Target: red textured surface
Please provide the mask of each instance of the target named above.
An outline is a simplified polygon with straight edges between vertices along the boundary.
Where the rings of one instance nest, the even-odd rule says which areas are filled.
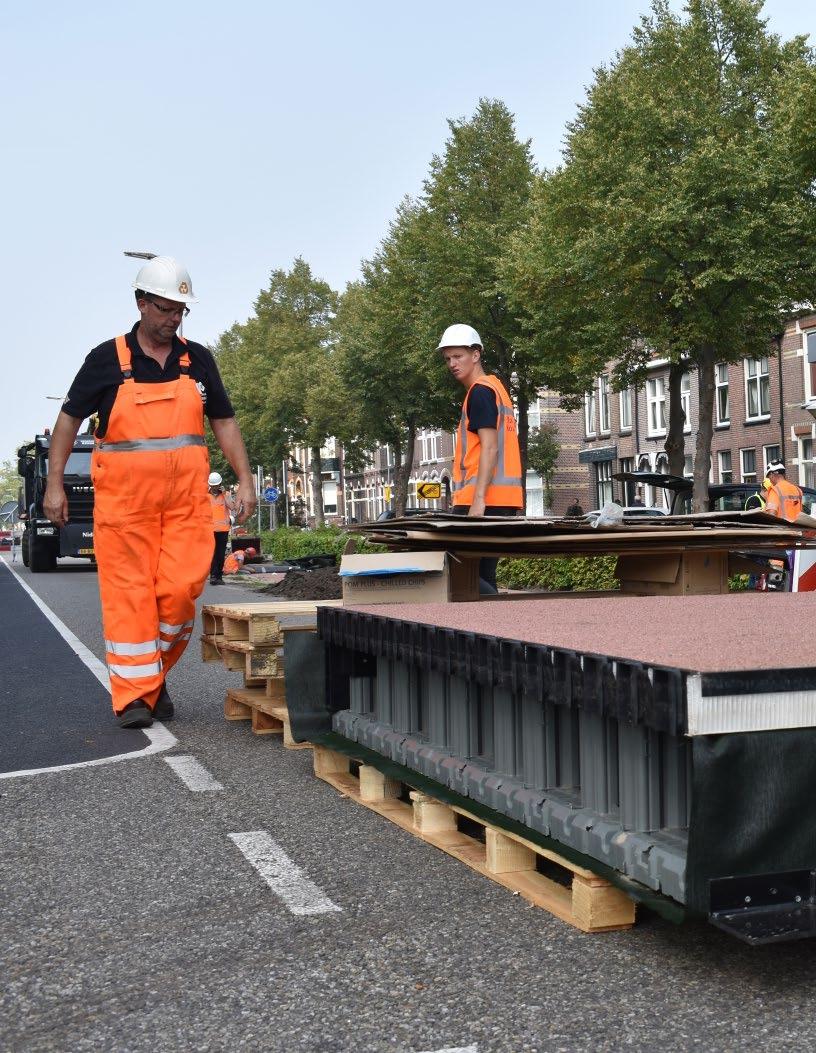
[[[503,600],[473,603],[377,605],[356,608],[370,614],[584,652],[701,672],[716,672],[816,666],[816,594],[747,593],[741,594],[685,597],[612,597],[579,599]]]

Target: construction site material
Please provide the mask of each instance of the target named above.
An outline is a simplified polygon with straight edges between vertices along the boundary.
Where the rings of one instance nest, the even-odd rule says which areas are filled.
[[[441,551],[409,553],[346,554],[342,558],[340,571],[344,604],[415,603],[464,600],[478,597],[478,568],[474,560],[459,560]]]
[[[281,733],[286,748],[305,748],[309,743],[294,742],[291,732],[286,703],[286,690],[284,674],[287,634],[315,634],[317,604],[311,601],[245,604],[211,604],[203,606],[202,615],[205,632],[201,637],[202,658],[206,662],[221,662],[229,669],[243,673],[243,687],[229,689],[225,699],[225,717],[229,720],[251,720],[252,730],[257,734]]]
[[[763,877],[768,888],[800,887],[798,876],[816,869],[816,819],[812,807],[812,756],[816,746],[816,670],[812,657],[811,601],[806,594],[531,600],[328,609],[318,613],[319,631],[325,647],[327,691],[321,717],[313,697],[308,704],[311,735],[336,734],[534,831],[702,914],[714,914],[713,887],[720,907],[734,898],[721,883]],[[770,938],[743,916],[731,928],[744,939],[793,938],[789,904],[782,904]],[[768,648],[768,625],[785,626],[785,646]],[[293,734],[299,738],[299,702],[289,706]],[[728,925],[730,915],[720,909],[717,924]]]
[[[307,600],[324,600],[341,599],[341,583],[336,565],[308,571],[289,570],[281,580],[258,589],[265,595],[277,597],[281,600],[289,599],[298,601]]]
[[[593,933],[630,928],[635,921],[635,905],[625,894],[592,872],[526,839],[498,828],[464,809],[453,806],[383,775],[377,768],[369,765],[354,765],[347,756],[318,745],[314,749],[314,770],[316,775],[345,795],[491,879],[584,932]]]

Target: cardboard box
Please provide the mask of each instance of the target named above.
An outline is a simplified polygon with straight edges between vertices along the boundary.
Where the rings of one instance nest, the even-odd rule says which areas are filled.
[[[423,552],[363,554],[346,554],[342,556],[340,570],[344,605],[443,602],[478,600],[478,559],[459,559],[446,552]]]
[[[708,595],[728,593],[728,553],[723,551],[692,551],[680,553],[649,556],[645,555],[627,555],[619,557],[614,576],[621,582],[621,593],[637,595]]]

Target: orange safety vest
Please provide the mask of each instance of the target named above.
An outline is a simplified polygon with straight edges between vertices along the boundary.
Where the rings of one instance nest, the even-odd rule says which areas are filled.
[[[213,528],[215,532],[224,532],[229,531],[231,526],[228,507],[225,494],[222,492],[216,495],[210,494],[213,523]]]
[[[453,466],[453,506],[470,506],[473,502],[481,450],[481,442],[477,433],[469,432],[467,426],[467,413],[470,396],[476,384],[488,387],[497,395],[498,419],[497,423],[498,441],[498,457],[494,474],[486,489],[485,505],[492,506],[523,508],[523,501],[520,453],[515,416],[512,401],[504,386],[496,376],[486,375],[475,381],[466,394],[462,409]]]
[[[767,501],[765,511],[776,516],[793,522],[803,510],[803,493],[799,487],[783,478],[778,483],[769,485],[767,492]]]
[[[185,350],[179,357],[180,375],[175,381],[138,384],[133,377],[130,351],[123,335],[114,342],[122,374],[104,439],[97,438],[92,458],[92,477],[95,489],[94,540],[113,707],[117,714],[137,698],[154,707],[168,671],[181,656],[193,632],[196,598],[200,595],[212,561],[214,538],[207,485],[209,461],[204,430],[203,398],[190,374],[190,354]]]

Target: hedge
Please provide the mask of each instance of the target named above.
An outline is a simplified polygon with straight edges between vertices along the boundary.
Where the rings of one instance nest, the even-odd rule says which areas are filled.
[[[501,559],[498,566],[497,581],[500,586],[513,589],[533,589],[547,591],[573,590],[577,591],[618,589],[619,584],[614,575],[617,556],[601,556],[597,557],[571,557],[524,559]]]
[[[314,555],[333,554],[339,559],[349,539],[355,536],[357,540],[357,551],[362,552],[384,551],[381,547],[371,545],[358,535],[352,535],[337,526],[327,526],[306,531],[296,527],[281,527],[273,531],[264,531],[261,535],[261,547],[264,554],[272,556],[275,561]]]

